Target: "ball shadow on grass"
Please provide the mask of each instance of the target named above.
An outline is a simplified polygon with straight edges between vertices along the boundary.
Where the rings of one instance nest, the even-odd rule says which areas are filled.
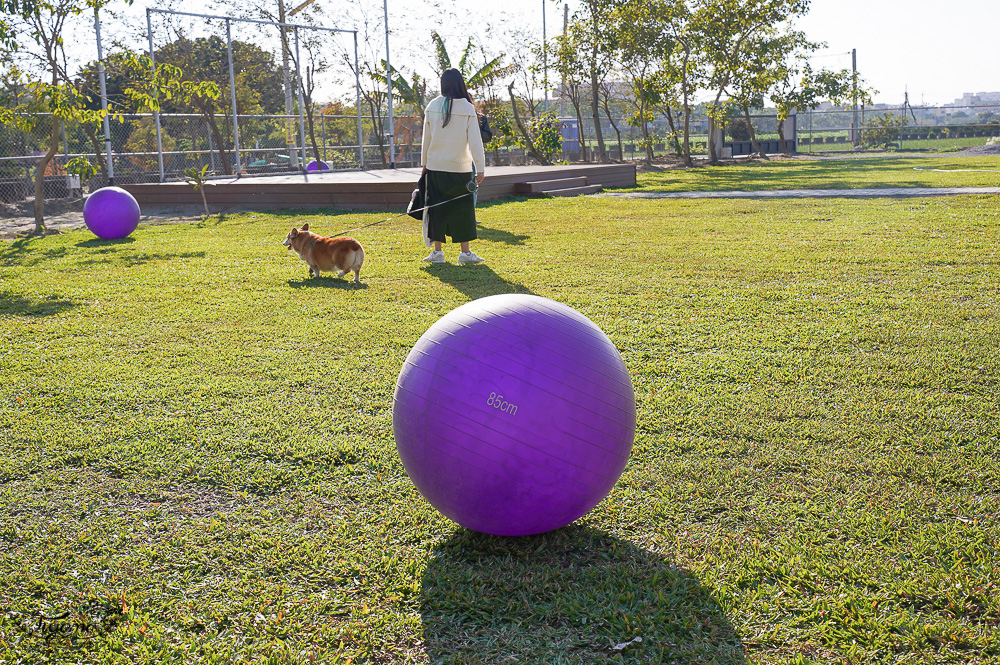
[[[666,663],[710,662],[745,665],[744,645],[712,594],[691,572],[658,555],[609,534],[588,527],[573,525],[546,534],[520,538],[493,537],[462,529],[435,548],[423,576],[420,610],[427,654],[434,663],[554,662],[579,663],[607,662]]]
[[[127,245],[135,242],[135,238],[130,235],[123,238],[113,239],[92,238],[88,240],[79,242],[75,245],[78,247],[85,248],[97,248],[106,247]]]

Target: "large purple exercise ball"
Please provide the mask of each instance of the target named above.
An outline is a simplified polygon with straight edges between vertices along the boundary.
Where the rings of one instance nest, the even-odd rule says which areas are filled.
[[[140,217],[140,208],[134,197],[126,190],[116,187],[104,187],[91,194],[84,204],[83,213],[85,224],[94,234],[103,239],[117,239],[124,238],[133,232],[138,225]]]
[[[419,339],[407,357],[396,384],[393,408],[393,429],[400,458],[419,492],[445,516],[472,530],[498,535],[517,536],[541,533],[565,526],[590,511],[608,494],[623,471],[634,440],[636,415],[634,393],[623,359],[607,336],[587,317],[570,307],[539,296],[508,294],[473,300],[442,317]]]

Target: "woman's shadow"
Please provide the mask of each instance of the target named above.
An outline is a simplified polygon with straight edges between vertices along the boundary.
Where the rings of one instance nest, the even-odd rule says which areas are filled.
[[[506,279],[497,273],[485,263],[464,266],[447,263],[440,264],[427,264],[421,267],[426,272],[438,278],[442,282],[448,284],[471,299],[506,293],[517,293],[535,295],[528,287],[518,282],[513,282]]]
[[[463,529],[435,548],[423,576],[420,610],[428,659],[434,663],[483,663],[506,662],[530,663],[665,662],[709,662],[745,665],[744,645],[710,591],[691,572],[658,555],[609,534],[591,528],[573,525],[533,537],[507,538],[488,536]]]

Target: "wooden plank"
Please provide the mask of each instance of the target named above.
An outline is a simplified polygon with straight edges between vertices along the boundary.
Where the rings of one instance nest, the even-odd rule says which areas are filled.
[[[307,180],[298,174],[213,180],[205,192],[211,207],[290,208],[328,207],[351,209],[403,209],[407,205],[420,173],[420,168],[311,174]],[[489,167],[484,181],[479,190],[479,201],[497,200],[515,194],[519,184],[538,181],[586,178],[588,182],[600,182],[606,187],[635,186],[636,168],[634,164],[548,166]],[[135,196],[140,205],[184,205],[201,206],[201,195],[186,183],[171,182],[167,183],[146,183],[122,186]]]

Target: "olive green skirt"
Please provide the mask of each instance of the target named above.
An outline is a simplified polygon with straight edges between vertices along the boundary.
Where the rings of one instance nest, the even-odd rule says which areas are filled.
[[[426,195],[425,202],[427,207],[427,236],[431,241],[446,242],[446,236],[451,237],[452,242],[461,243],[477,239],[474,199],[467,186],[473,179],[471,172],[461,173],[427,170]],[[446,201],[440,205],[434,205]]]

